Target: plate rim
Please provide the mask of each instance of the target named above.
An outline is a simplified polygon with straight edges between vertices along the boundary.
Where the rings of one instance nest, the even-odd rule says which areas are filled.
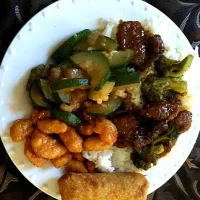
[[[70,1],[72,0],[60,0],[49,5],[40,11],[26,22],[23,26],[17,33],[11,42],[7,49],[1,62],[1,66],[5,63],[8,55],[9,50],[13,45],[15,42],[15,41],[20,33],[23,32],[30,22],[34,21],[37,17],[37,16],[42,14],[42,12],[46,11],[51,8],[55,7],[58,3]],[[191,48],[192,50],[192,47],[185,35],[183,33],[177,25],[167,16],[161,11],[156,8],[150,4],[141,0],[139,0],[137,3],[140,1],[140,3],[148,7],[150,7],[156,10],[162,17],[166,18],[169,23],[175,25],[178,32],[186,38],[188,44]],[[41,191],[42,191],[52,197],[57,198],[54,196],[52,196],[52,193],[48,193],[50,192],[44,190],[38,186],[36,185],[23,174],[23,170],[22,170],[18,167],[17,163],[14,162],[12,156],[8,153],[5,145],[3,140],[2,140],[2,136],[0,133],[0,137],[3,145],[7,153],[15,166],[26,179]],[[168,181],[173,175],[165,179],[165,182],[158,186],[153,189],[156,190]],[[183,164],[185,161],[185,159],[179,167],[178,167],[174,173],[175,174]],[[0,70],[0,83],[1,81],[1,80],[3,72],[1,72],[1,67]],[[198,134],[197,134],[193,145],[192,145],[194,148],[194,145],[198,136]],[[192,148],[188,154],[187,157],[188,157],[191,152],[193,148]],[[79,3],[82,2],[84,1],[75,1]],[[115,0],[116,2],[116,3],[120,0]],[[0,122],[0,127],[1,125],[1,120]],[[130,1],[128,0],[127,0],[125,1]],[[100,1],[102,0],[98,0]],[[185,157],[186,159],[186,156]]]

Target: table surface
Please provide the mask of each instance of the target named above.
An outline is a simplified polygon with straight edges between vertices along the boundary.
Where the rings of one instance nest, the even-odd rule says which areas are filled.
[[[198,137],[197,141],[189,157],[184,164],[174,176],[165,184],[155,192],[148,196],[148,200],[193,200],[200,199],[200,137]],[[26,21],[39,11],[48,5],[56,1],[57,0],[0,0],[0,7],[0,62],[6,50],[11,41],[20,28],[21,28]],[[40,191],[25,179],[22,174],[18,171],[9,158],[5,151],[0,139],[0,200],[52,200],[54,199]],[[200,46],[200,0],[146,0],[146,1],[159,9],[167,15],[177,24],[187,37],[193,47]]]

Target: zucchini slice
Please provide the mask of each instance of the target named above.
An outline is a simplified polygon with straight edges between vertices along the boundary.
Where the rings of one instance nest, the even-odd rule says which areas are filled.
[[[115,99],[109,99],[108,101],[104,102],[101,104],[94,104],[87,108],[87,110],[86,110],[88,114],[98,116],[106,116],[116,111],[120,106],[122,102],[123,101],[119,98]]]
[[[91,46],[95,49],[100,50],[108,50],[106,51],[117,50],[119,46],[119,44],[117,43],[118,42],[106,36],[102,35],[100,35],[97,39],[93,46]]]
[[[70,104],[71,100],[71,94],[68,92],[54,92],[56,93],[52,93],[56,103],[61,104],[63,103]]]
[[[64,61],[72,54],[74,46],[80,42],[85,38],[89,36],[91,33],[92,32],[88,29],[85,29],[81,31],[72,36],[66,41],[53,53],[52,58],[58,63],[60,63]]]
[[[119,45],[116,41],[106,36],[102,35],[100,35],[96,40],[92,46],[88,40],[88,38],[85,39],[79,43],[74,47],[74,51],[87,51],[89,47],[90,48],[97,50],[107,51],[116,50],[118,49]]]
[[[63,78],[69,78],[67,79],[78,78],[87,78],[89,77],[85,71],[81,69],[75,68],[65,68],[67,69],[62,69],[62,74]]]
[[[103,52],[103,53],[108,59],[110,66],[111,67],[113,68],[118,67],[125,67],[129,64],[132,59],[134,55],[135,54],[133,50],[128,49],[124,51],[117,51]]]
[[[29,91],[30,91],[31,88],[33,83],[34,83],[35,80],[37,80],[36,69],[37,68],[35,68],[31,70],[31,73],[29,77],[28,81],[26,85],[26,90]]]
[[[57,81],[53,81],[51,82],[51,86],[52,92],[58,92],[56,91],[63,92],[69,92],[74,90],[75,89],[85,89],[89,88],[90,84],[90,79],[84,78],[76,78],[72,79],[62,79]]]
[[[55,99],[54,99],[50,85],[50,82],[47,80],[43,79],[39,79],[39,83],[41,90],[44,95],[45,99],[51,101],[51,102],[55,102]]]
[[[48,66],[43,65],[45,64],[41,64],[31,70],[31,75],[30,73],[29,79],[26,86],[26,90],[29,91],[30,91],[31,87],[34,82],[40,78],[45,77],[47,77],[49,72],[50,67]]]
[[[106,56],[99,52],[95,51],[90,51],[92,52],[84,52],[78,53],[70,57],[71,60],[77,65],[88,73],[91,77],[91,86],[96,90],[100,90],[106,81],[108,81],[109,78],[111,73],[110,74],[110,69],[109,65],[108,60],[106,57]]]
[[[120,71],[118,72],[116,72],[114,76],[111,77],[111,80],[115,82],[115,87],[122,86],[122,85],[126,85],[136,83],[140,83],[140,73],[138,72],[125,72],[121,73]]]
[[[81,122],[81,121],[77,116],[72,113],[60,110],[61,109],[52,109],[52,113],[51,111],[52,116],[61,120],[72,126],[77,127],[75,126],[80,126]]]
[[[30,92],[30,97],[32,100],[34,106],[36,106],[44,108],[50,108],[51,106],[45,99],[42,93],[39,88],[38,84],[36,83],[32,85]]]

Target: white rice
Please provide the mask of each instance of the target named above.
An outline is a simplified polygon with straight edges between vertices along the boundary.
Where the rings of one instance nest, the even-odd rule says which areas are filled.
[[[115,168],[112,163],[111,159],[113,155],[113,150],[111,149],[107,149],[109,150],[101,151],[83,151],[83,156],[87,159],[94,162],[95,163],[95,167],[101,171],[104,172],[113,172]]]
[[[104,151],[93,151],[89,152],[87,151],[83,151],[83,156],[87,159],[94,162],[95,163],[95,167],[102,172],[141,172],[142,170],[136,168],[133,164],[130,158],[131,152],[132,152],[132,148],[131,147],[123,148],[118,148],[113,146],[109,149]]]

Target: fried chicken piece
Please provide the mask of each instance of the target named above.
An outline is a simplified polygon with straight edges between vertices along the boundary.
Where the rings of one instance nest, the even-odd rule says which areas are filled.
[[[70,162],[72,158],[72,154],[69,152],[68,152],[62,156],[58,158],[52,159],[51,162],[55,168],[59,168],[65,165],[69,162]]]
[[[131,146],[136,150],[140,149],[145,146],[149,144],[160,135],[160,134],[168,129],[168,122],[164,120],[165,121],[160,121],[152,124],[152,121],[149,126],[147,123],[145,123],[141,124],[135,117],[133,114],[123,114],[125,115],[118,116],[113,118],[113,121],[117,128],[119,136],[115,145],[120,148]]]
[[[32,122],[34,125],[38,123],[37,122],[41,120],[46,118],[50,118],[51,115],[50,110],[35,108],[34,108],[31,114],[31,117],[30,118]]]
[[[83,148],[83,140],[82,138],[77,132],[74,128],[69,127],[67,131],[65,133],[59,134],[60,139],[61,139],[65,146],[70,152],[74,153],[78,153],[82,152]]]
[[[164,44],[160,35],[154,35],[149,37],[148,36],[147,43],[147,50],[150,56],[160,56],[164,53],[165,49],[165,48]]]
[[[43,167],[44,165],[48,160],[48,159],[43,158],[40,156],[36,155],[32,149],[31,144],[31,138],[29,137],[27,138],[26,139],[24,147],[24,153],[27,158],[34,166],[39,167]]]
[[[59,142],[57,141],[59,140],[54,139],[49,135],[45,134],[40,131],[36,129],[33,134],[32,137],[31,141],[31,145],[33,150],[37,155],[47,159],[53,159],[58,158],[64,155],[67,151],[66,147]]]
[[[115,145],[118,147],[122,148],[125,147],[130,146],[131,143],[134,138],[134,136],[139,134],[138,132],[140,128],[140,126],[139,121],[133,116],[135,115],[129,114],[125,114],[113,118],[112,120],[116,127],[118,132],[118,139]]]
[[[192,119],[192,113],[189,111],[186,110],[179,112],[178,116],[172,121],[176,124],[175,125],[181,133],[183,133],[187,131],[191,127]]]
[[[131,49],[136,52],[136,54],[133,59],[131,63],[137,66],[141,65],[144,63],[146,54],[145,40],[146,38],[144,29],[139,21],[127,21],[127,22],[123,22],[119,24],[118,29],[117,35],[117,39],[120,45],[120,48],[123,49]]]
[[[32,125],[32,124],[31,120],[27,119],[21,119],[14,121],[14,122],[11,127],[10,130],[10,136],[13,142],[18,142],[22,141],[26,139],[26,137],[30,136],[34,129]]]
[[[181,101],[177,100],[167,100],[169,101],[155,102],[149,103],[144,106],[144,107],[140,112],[140,116],[143,117],[150,118],[154,120],[161,120],[165,119],[170,121],[171,120],[172,120],[177,116],[181,109]]]

